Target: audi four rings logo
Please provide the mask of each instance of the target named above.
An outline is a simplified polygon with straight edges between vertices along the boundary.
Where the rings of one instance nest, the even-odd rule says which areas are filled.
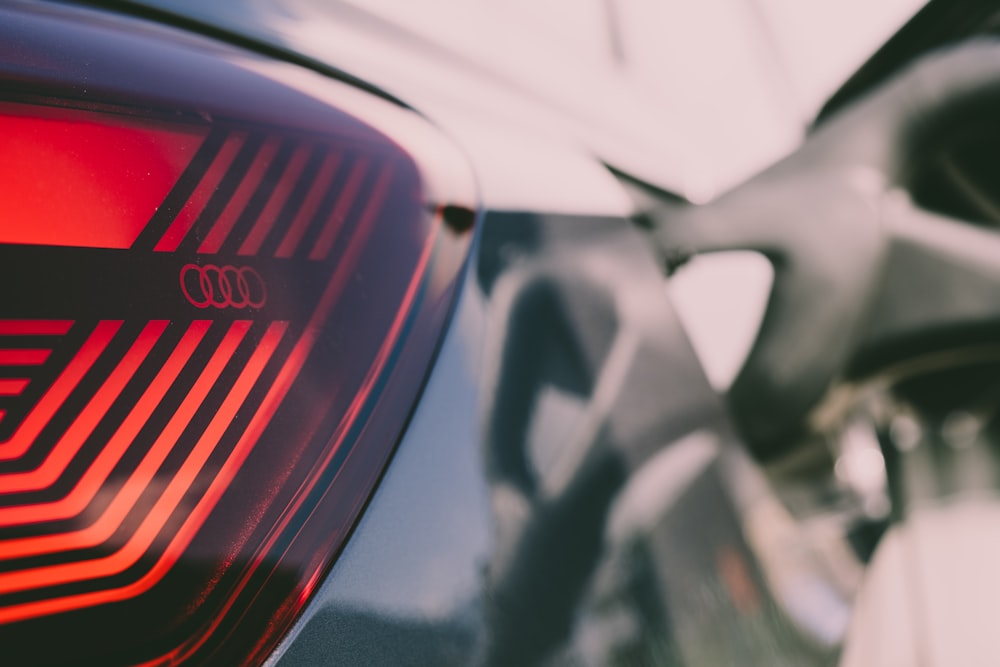
[[[181,268],[180,277],[181,289],[186,299],[196,308],[262,308],[266,303],[267,296],[265,283],[257,271],[249,266],[238,267],[231,265],[220,266],[209,264],[203,266],[188,264]]]

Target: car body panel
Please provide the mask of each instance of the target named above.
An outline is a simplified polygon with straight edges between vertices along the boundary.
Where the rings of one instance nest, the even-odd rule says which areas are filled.
[[[787,94],[743,80],[757,95],[725,134],[699,156],[699,139],[682,131],[685,121],[598,57],[584,78],[557,67],[523,83],[497,63],[461,60],[462,52],[351,4],[147,2],[112,4],[112,8],[262,50],[261,61],[288,54],[305,77],[343,76],[359,98],[380,95],[429,119],[457,144],[474,169],[479,206],[473,250],[432,370],[389,464],[335,564],[267,664],[520,664],[549,660],[561,665],[656,661],[662,664],[826,664],[844,636],[845,595],[796,534],[773,531],[774,504],[760,470],[747,459],[666,290],[662,267],[632,217],[636,206],[609,166],[660,189],[706,198],[798,144],[806,121],[787,106]],[[765,127],[766,141],[726,144],[750,126]],[[157,81],[136,81],[121,94],[157,95]],[[280,110],[251,108],[245,112],[280,116]],[[287,84],[297,89],[299,75],[288,69]],[[76,73],[85,86],[87,64]],[[726,156],[730,166],[712,166]]]

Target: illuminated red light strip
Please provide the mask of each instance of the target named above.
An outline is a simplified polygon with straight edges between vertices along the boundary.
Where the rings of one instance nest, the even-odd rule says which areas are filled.
[[[246,175],[238,187],[224,210],[198,249],[198,253],[213,254],[218,253],[242,214],[252,196],[259,186],[267,170],[279,149],[280,141],[275,138],[271,138],[264,145],[257,154]]]
[[[357,415],[365,404],[389,357],[397,343],[425,275],[437,239],[439,226],[435,226],[425,244],[399,308],[391,325],[361,386],[356,392],[333,437],[334,445],[325,452],[324,458],[313,465],[311,477],[302,484],[293,501],[284,511],[280,520],[271,528],[265,541],[257,552],[258,557],[268,553],[284,534],[288,526],[305,503],[320,476],[338,452]],[[251,576],[248,572],[232,597],[235,598]],[[314,436],[321,419],[310,427],[310,438]]]
[[[110,576],[123,572],[137,563],[152,547],[156,538],[202,471],[206,463],[257,381],[288,328],[288,322],[278,322],[270,325],[217,412],[201,437],[129,541],[115,552],[102,558],[35,568],[0,574],[0,594],[4,594]],[[0,619],[20,608],[30,607],[30,604],[8,607],[0,612]],[[46,602],[68,602],[77,596],[53,599]],[[210,487],[214,487],[220,480],[221,470]],[[106,601],[124,598],[115,595]],[[197,506],[188,519],[197,512]],[[103,593],[114,593],[110,590]]]
[[[0,335],[65,335],[73,326],[74,320],[0,320]]]
[[[114,370],[48,454],[40,466],[29,471],[0,475],[0,494],[16,493],[44,489],[58,479],[114,403],[145,360],[169,323],[163,320],[156,320],[148,323]]]
[[[331,153],[326,156],[311,187],[300,209],[281,242],[276,253],[278,258],[288,258],[293,256],[317,211],[323,199],[331,185],[341,160],[340,155]]]
[[[279,522],[281,527],[272,527],[264,543],[256,552],[256,557],[261,558],[270,551],[302,506],[322,472],[336,454],[355,417],[363,406],[401,333],[429,264],[440,229],[436,224],[425,244],[402,302],[384,342],[376,356],[376,361],[345,414],[334,436],[335,445],[327,451],[323,461],[313,466],[314,474],[304,482],[291,505],[283,511]],[[310,339],[304,334],[282,372],[288,372],[286,379],[272,387],[275,397],[274,407],[266,412],[259,410],[255,420],[266,414],[253,431],[254,423],[243,436],[248,442],[248,448],[239,459],[225,464],[223,470],[232,463],[235,470],[239,468],[265,427],[266,423],[286,394],[291,382],[301,369],[302,362],[308,355],[315,338]],[[224,619],[256,570],[252,567],[243,577],[220,611],[212,616],[211,624],[203,631],[201,641],[186,645],[163,657],[178,662],[198,649]],[[196,525],[185,542],[176,546],[172,543],[167,553],[172,554],[174,562],[179,558],[197,529]],[[318,570],[310,576],[299,596],[300,600],[308,597],[322,572]],[[158,564],[147,576],[151,577],[158,571],[158,577],[163,577],[174,563],[167,565]],[[322,420],[321,418],[309,426],[310,439]],[[144,589],[135,591],[131,595],[138,595],[157,583],[152,580]],[[330,283],[324,297],[337,294]],[[179,542],[187,525],[175,537],[175,542]],[[235,457],[241,449],[238,444],[230,458]],[[321,322],[325,317],[313,317],[313,322]],[[4,622],[4,614],[0,609],[0,622]],[[324,309],[318,309],[316,315],[320,315]],[[220,498],[224,489],[217,491]],[[298,358],[296,365],[290,365]],[[206,502],[208,494],[201,501]]]
[[[0,460],[9,460],[19,458],[29,449],[41,432],[107,347],[122,325],[122,321],[101,321],[83,344],[79,351],[8,440],[0,443]]]
[[[15,396],[20,395],[23,391],[30,383],[30,379],[19,378],[15,379],[0,379],[0,396]]]
[[[16,366],[39,365],[43,364],[51,354],[51,350],[47,349],[0,349],[0,366]]]
[[[0,117],[0,176],[5,192],[0,201],[0,244],[126,249],[134,241],[177,180],[192,155],[201,146],[205,129],[157,122],[141,127],[132,120],[122,120],[119,114],[67,109],[43,111],[36,105],[4,104]]]
[[[216,476],[150,571],[131,584],[117,588],[42,600],[0,608],[0,623],[7,623],[103,604],[126,600],[145,593],[158,583],[178,561],[211,512],[258,441],[276,411],[286,396],[314,346],[322,325],[328,317],[342,289],[352,275],[361,250],[371,233],[373,225],[358,225],[344,254],[344,261],[340,262],[326,287],[309,321],[240,439],[220,468]]]
[[[373,223],[386,199],[393,174],[393,167],[387,162],[380,171],[376,183],[361,215],[359,224],[368,225]],[[335,230],[326,237],[321,236],[310,255],[310,259],[328,259],[336,236]]]
[[[360,188],[369,167],[369,160],[366,156],[357,160],[340,195],[315,244],[309,255],[310,260],[322,259],[333,245],[337,233],[347,217]]]
[[[259,440],[271,419],[287,395],[311,352],[323,324],[328,317],[344,285],[353,272],[362,247],[366,244],[374,225],[370,224],[358,224],[350,240],[344,256],[326,287],[309,322],[244,433],[210,486],[166,550],[160,562],[142,579],[131,586],[119,589],[122,599],[139,595],[153,587],[173,566],[183,553]],[[235,594],[227,600],[224,611],[213,616],[212,625],[203,636],[208,636],[222,620],[236,599]],[[415,285],[419,283],[419,274],[415,274],[407,293],[407,302],[412,301]],[[429,240],[424,253],[428,258],[434,241]],[[0,609],[0,624],[8,618],[5,610]],[[41,609],[31,612],[33,616],[50,612]],[[100,604],[100,599],[83,604]]]
[[[299,511],[303,502],[310,494],[320,476],[319,473],[328,465],[338,451],[358,411],[363,407],[365,401],[358,396],[369,396],[380,373],[399,338],[404,324],[411,309],[422,279],[429,263],[438,233],[438,227],[435,227],[424,249],[399,310],[384,343],[378,353],[376,360],[361,389],[348,410],[339,433],[335,434],[336,442],[328,451],[326,456],[320,464],[313,467],[313,479],[306,482],[306,491],[300,494],[295,504],[295,509],[288,514],[289,518]],[[322,569],[315,569],[307,581],[303,582],[299,600],[308,599],[322,574]],[[275,533],[267,548],[271,550],[275,541],[281,534]],[[247,585],[245,581],[241,583],[241,589]]]
[[[155,252],[174,252],[194,225],[220,184],[246,139],[246,134],[241,133],[232,135],[227,139],[199,184],[167,230],[154,247]]]
[[[86,528],[72,532],[0,542],[0,558],[12,558],[96,546],[110,538],[119,527],[144,491],[150,487],[159,469],[178,441],[249,331],[250,321],[238,321],[233,324],[203,370],[197,381],[121,489],[99,518]],[[24,508],[33,520],[56,520],[69,517],[84,509],[107,478],[117,461],[105,456],[107,460],[98,462],[87,474],[94,479],[82,480],[65,500]],[[4,520],[22,517],[0,515]],[[17,508],[8,508],[13,516]],[[17,523],[28,522],[20,519]]]
[[[70,492],[58,501],[31,505],[24,505],[0,508],[0,526],[5,527],[13,525],[58,520],[68,518],[83,510],[104,483],[111,471],[137,435],[201,342],[211,325],[210,321],[200,320],[192,324],[146,391],[92,464]],[[11,542],[0,542],[0,554],[9,557],[7,550]],[[198,386],[197,382],[191,393],[195,393]]]
[[[309,148],[300,145],[293,154],[281,179],[273,191],[252,229],[238,251],[238,255],[256,255],[274,226],[305,167],[309,156]]]

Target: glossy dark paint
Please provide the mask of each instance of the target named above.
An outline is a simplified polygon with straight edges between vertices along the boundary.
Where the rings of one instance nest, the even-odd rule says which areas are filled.
[[[634,430],[629,437],[583,442],[598,465],[583,465],[562,495],[541,497],[546,473],[538,450],[580,447],[573,426],[594,416],[594,381],[585,379],[571,388],[582,410],[572,419],[548,402],[509,403],[497,414],[497,377],[489,371],[497,336],[511,329],[493,288],[531,261],[586,256],[597,248],[631,290],[662,289],[659,271],[639,232],[628,220],[490,212],[485,216],[473,266],[430,379],[389,468],[331,574],[272,661],[283,666],[334,664],[408,665],[529,664],[552,660],[557,664],[704,664],[705,659],[738,661],[749,656],[755,664],[822,664],[829,654],[801,634],[771,597],[743,535],[730,458],[737,455],[718,396],[709,388],[666,298],[649,303],[662,327],[666,365],[654,368],[655,378],[632,388],[653,394],[653,412],[666,418],[651,430]],[[675,489],[672,498],[655,508],[652,531],[615,534],[605,523],[627,478],[673,447],[690,449],[689,437],[719,438],[711,456],[686,476],[661,480]],[[508,502],[509,473],[496,456],[519,459],[537,492],[524,495],[523,515]],[[553,318],[539,318],[522,345],[568,335]],[[750,592],[732,592],[732,578],[719,570],[720,557],[744,576]],[[529,372],[531,382],[568,384],[565,365],[559,373]],[[630,617],[635,629],[623,635],[613,629],[609,608]],[[526,424],[500,441],[490,438],[491,423]],[[611,411],[621,415],[624,406],[636,406],[637,393]],[[606,312],[593,299],[584,310]],[[643,287],[633,282],[639,275],[650,281]],[[541,387],[522,386],[521,396]]]
[[[558,662],[696,664],[712,659],[798,665],[824,655],[802,637],[770,594],[742,532],[740,481],[728,459],[739,458],[723,407],[709,386],[663,290],[663,272],[642,233],[625,217],[559,216],[493,210],[485,214],[455,312],[430,377],[391,462],[349,541],[316,595],[271,660],[279,664],[528,664],[548,659]],[[711,439],[708,457],[686,477],[672,482],[674,495],[657,508],[655,525],[623,533],[612,532],[619,493],[663,454],[682,450],[700,433]],[[87,50],[101,35],[99,22],[68,42],[58,64],[75,77],[69,93],[90,96]],[[100,93],[143,104],[160,103],[165,99],[152,82],[135,80]],[[266,116],[278,109],[232,96],[222,105],[235,113]],[[636,346],[614,373],[605,373],[621,340]],[[632,630],[616,634],[607,616],[609,606],[627,616]],[[568,457],[568,474],[545,467],[545,456]],[[30,32],[25,30],[12,43],[31,53]],[[639,310],[626,303],[628,294],[643,296]],[[192,37],[192,48],[214,50]],[[604,395],[605,382],[619,391]]]
[[[606,350],[615,315],[614,301],[584,277],[583,286],[574,284],[573,263],[581,258],[573,251],[539,261],[514,243],[515,259],[527,259],[527,266],[506,265],[498,277],[510,276],[506,303],[489,290],[489,280],[481,280],[486,313],[499,314],[487,327],[505,344],[510,343],[510,356],[486,342],[483,353],[488,360],[516,359],[530,367],[492,374],[481,368],[479,405],[485,406],[468,446],[481,452],[483,477],[467,495],[475,516],[494,522],[493,542],[484,549],[479,524],[474,548],[456,559],[454,571],[462,573],[457,599],[482,601],[454,603],[447,612],[434,605],[406,605],[402,595],[394,599],[378,582],[398,582],[415,554],[418,563],[450,562],[447,543],[417,550],[420,539],[405,532],[393,518],[413,516],[407,512],[421,488],[421,476],[445,483],[405,454],[411,440],[421,434],[427,409],[448,415],[446,403],[457,401],[432,381],[410,433],[352,543],[284,656],[293,663],[335,661],[438,662],[529,663],[547,654],[564,663],[757,664],[802,664],[830,662],[834,650],[815,646],[801,632],[810,615],[838,616],[837,604],[817,604],[829,591],[815,591],[808,577],[785,589],[801,602],[812,596],[812,610],[794,612],[796,600],[767,593],[780,569],[763,576],[754,565],[766,559],[740,538],[753,532],[747,517],[753,504],[739,463],[741,454],[720,411],[709,411],[673,434],[677,442],[660,442],[664,454],[689,450],[711,452],[710,464],[696,468],[655,528],[633,542],[610,529],[616,526],[615,489],[624,483],[624,495],[656,457],[640,446],[636,458],[623,455],[636,440],[613,438],[615,424],[589,407],[562,419],[552,418],[548,430],[537,425],[550,422],[536,384],[546,378],[587,405],[600,392],[586,389],[600,386],[597,362]],[[860,647],[847,655],[861,664],[916,663],[931,644],[949,649],[941,664],[971,664],[971,660],[954,658],[971,650],[982,637],[963,636],[965,617],[943,618],[952,609],[967,609],[991,571],[990,564],[958,581],[974,593],[956,603],[934,604],[951,596],[915,600],[909,588],[962,590],[949,584],[948,576],[968,562],[968,554],[990,553],[967,537],[995,521],[977,523],[961,540],[933,539],[931,545],[911,545],[912,552],[871,570],[866,590],[874,595],[873,614],[859,613]],[[826,114],[866,91],[873,91],[903,63],[937,45],[966,38],[972,26],[993,12],[982,3],[937,3],[930,8],[828,106]],[[524,434],[539,430],[550,434],[575,421],[588,422],[592,416],[605,433],[570,443],[579,447],[580,464],[566,486],[556,484],[551,495],[545,473],[538,474]],[[276,0],[260,16],[240,11],[242,3],[184,4],[178,8],[189,17],[295,50],[298,32],[271,25],[271,20],[293,4]],[[812,169],[856,140],[869,149],[902,128],[897,117],[884,126],[867,122],[838,134],[810,160],[808,147],[818,145],[814,135],[796,162],[775,180],[782,185],[789,174],[815,175]],[[927,295],[953,303],[974,290],[955,280],[956,298],[942,298],[942,272],[925,269],[934,253],[905,253],[901,269],[888,275],[913,292],[913,302],[925,307]],[[957,257],[961,270],[976,269],[988,277],[980,291],[994,313],[996,238],[951,230],[928,248],[937,251],[965,238],[979,252]],[[949,85],[995,60],[995,55],[967,47],[938,80],[929,76],[917,81],[916,92],[945,92],[939,101],[945,108],[960,98],[946,92]],[[793,280],[793,289],[803,289],[804,304],[823,304],[824,286],[843,287],[857,272],[847,259],[857,262],[857,253],[830,252],[831,263],[848,273],[809,290],[807,280]],[[824,373],[814,388],[795,387],[775,403],[794,407],[790,425],[798,426],[808,407],[822,396],[836,374]],[[832,308],[821,308],[830,319],[834,335],[805,356],[805,377],[852,337],[843,335],[845,319]],[[783,367],[789,349],[802,341],[817,342],[813,331],[779,327],[782,333],[792,333],[788,345],[778,345],[763,368],[768,374]],[[928,577],[934,588],[907,574],[906,558],[931,556],[954,550]],[[806,193],[829,192],[825,185],[812,189],[800,185],[792,191],[807,204],[788,218],[796,228],[815,218],[816,199]],[[884,185],[911,186],[877,163],[874,176],[891,176],[886,183],[863,172],[855,183],[883,194]],[[794,232],[779,233],[773,209],[755,217],[766,234],[777,234],[779,245],[795,237]],[[404,81],[418,66],[401,62],[396,72],[372,68],[390,82]],[[426,92],[416,87],[405,88],[408,101],[418,109],[442,91]],[[348,10],[339,15],[375,31],[385,29],[395,37],[404,35]],[[737,198],[733,210],[722,216],[727,222],[760,210]],[[691,432],[699,423],[718,438],[714,445],[698,445]],[[920,117],[919,95],[902,99],[903,116]],[[901,328],[929,325],[943,310],[936,305],[926,308],[927,321],[907,320]],[[757,381],[748,384],[743,395],[751,405],[768,383]],[[698,404],[705,383],[677,382]],[[767,424],[773,419],[755,404],[741,415]],[[855,210],[822,225],[826,231],[843,229],[838,222],[860,219]],[[987,111],[987,126],[995,115],[996,104],[983,97],[972,110]],[[658,223],[665,231],[678,220],[673,205]],[[896,293],[873,311],[881,314],[901,303]],[[563,355],[556,369],[545,368],[549,350]],[[364,593],[342,595],[353,587],[386,595],[385,601]],[[957,318],[944,331],[949,337],[967,326]],[[988,65],[983,85],[995,92],[996,79]],[[390,561],[371,566],[383,546],[391,553]],[[887,359],[880,357],[859,365],[872,372]],[[953,130],[965,124],[951,115],[942,129]],[[410,42],[415,52],[434,51],[433,45]],[[762,199],[768,206],[787,198],[764,193]],[[533,333],[546,349],[541,352],[529,348]],[[603,535],[594,527],[608,517],[610,532]],[[410,586],[431,585],[415,575],[404,582]],[[609,604],[619,590],[628,591],[620,605]],[[886,595],[877,584],[904,584]],[[915,619],[924,623],[916,635],[906,622]],[[814,268],[818,262],[807,253],[801,266]],[[314,49],[340,61],[337,49]],[[568,556],[559,550],[568,545],[584,547]],[[734,246],[760,248],[761,243],[742,240]],[[825,202],[822,212],[831,213],[840,202]],[[890,532],[889,547],[900,544],[898,532]],[[469,584],[480,571],[481,593]],[[613,626],[624,617],[626,629],[617,635]],[[754,196],[761,195],[760,181],[748,186]],[[410,451],[421,451],[435,436],[430,436]],[[607,618],[609,608],[622,612],[618,618]],[[444,92],[461,97],[460,85]],[[673,381],[670,372],[660,374],[661,382]],[[929,282],[924,286],[911,278],[918,274]],[[838,633],[814,633],[834,641]],[[669,368],[684,373],[684,361]],[[310,9],[292,14],[307,19]],[[856,296],[846,300],[853,307],[860,303]],[[382,522],[399,532],[381,531]],[[584,509],[576,500],[594,502]],[[900,153],[905,164],[914,155]],[[576,248],[566,237],[563,248]],[[915,351],[896,348],[907,357]],[[574,351],[558,350],[564,342]],[[480,260],[487,261],[486,243]],[[655,159],[668,159],[656,150]],[[801,378],[799,368],[789,375]],[[870,222],[861,231],[875,229]],[[928,347],[939,349],[939,340]]]

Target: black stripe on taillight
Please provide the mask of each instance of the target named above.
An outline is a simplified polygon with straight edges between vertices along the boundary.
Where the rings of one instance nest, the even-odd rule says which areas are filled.
[[[0,279],[10,287],[0,307],[0,638],[5,658],[17,663],[161,664],[182,662],[232,664],[261,662],[294,621],[341,548],[386,464],[417,399],[450,310],[470,234],[442,222],[440,210],[471,210],[471,178],[452,147],[410,111],[318,75],[170,30],[78,8],[0,7],[0,41],[21,39],[0,65],[0,118],[0,195]],[[88,62],[86,73],[50,64]]]

